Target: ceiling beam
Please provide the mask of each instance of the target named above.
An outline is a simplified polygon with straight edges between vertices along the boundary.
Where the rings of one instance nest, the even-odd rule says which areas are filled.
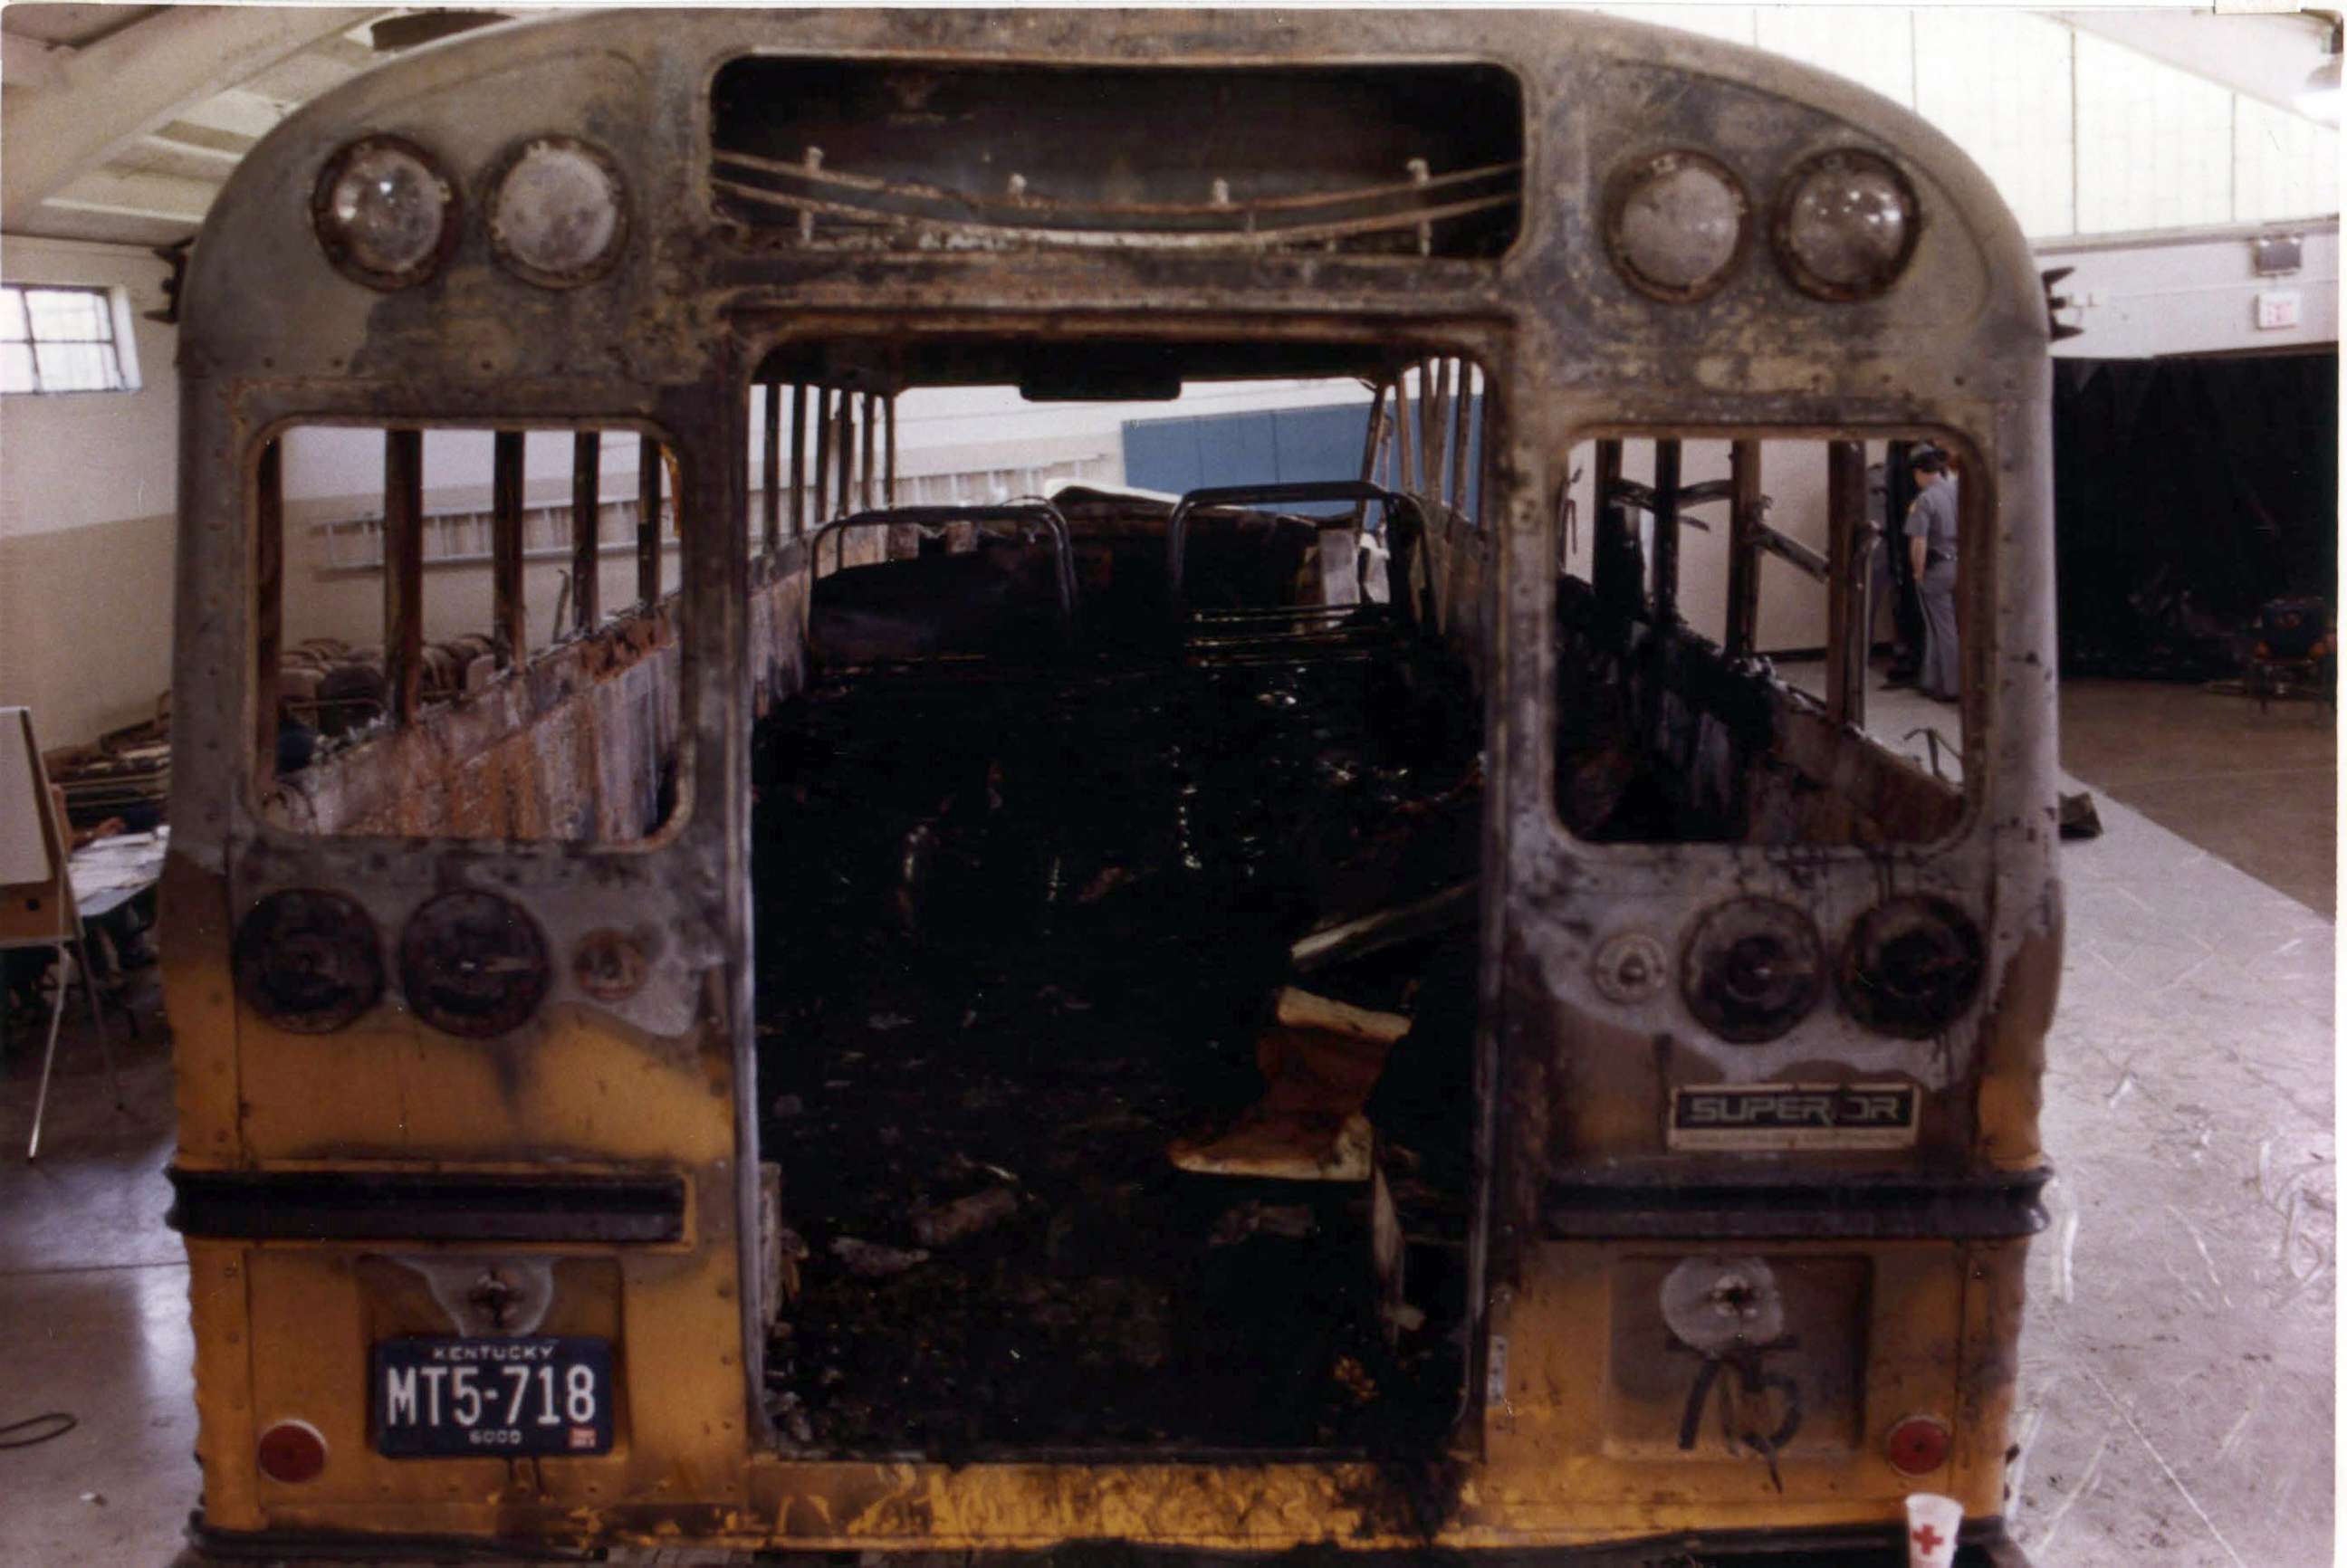
[[[26,36],[12,33],[0,33],[0,81],[9,89],[39,89],[53,86],[59,78],[64,63],[71,57],[73,50]]]
[[[140,138],[140,145],[170,154],[217,164],[224,179],[226,172],[241,160],[245,149],[234,149],[180,139],[163,131],[149,134]]]
[[[58,67],[54,82],[40,91],[11,92],[0,103],[0,138],[8,152],[0,172],[0,229],[18,230],[46,199],[200,101],[213,97],[315,44],[384,14],[380,8],[254,6],[173,6],[75,52]]]
[[[257,141],[290,113],[292,107],[240,87],[190,105],[171,118],[186,124],[243,138],[247,142]]]
[[[46,198],[42,206],[57,210],[94,212],[200,226],[220,188],[205,182],[167,175],[97,170],[83,176]]]
[[[2046,14],[2068,26],[2278,108],[2303,115],[2295,99],[2308,75],[2325,59],[2330,24],[2306,12],[2218,12],[2115,8],[2052,11]]]

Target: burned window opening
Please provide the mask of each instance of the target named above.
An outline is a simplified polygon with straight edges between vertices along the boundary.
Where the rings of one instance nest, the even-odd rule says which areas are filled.
[[[1901,685],[1881,658],[1911,634],[1894,602],[1910,543],[1882,477],[1885,464],[1907,461],[1909,443],[1657,437],[1595,440],[1573,451],[1559,499],[1559,576],[1553,620],[1555,806],[1563,825],[1585,842],[1834,845],[1930,843],[1955,831],[1966,796],[1947,762],[1964,756],[1963,702],[1927,702]],[[1955,543],[1933,538],[1931,581],[1954,622],[1976,583],[1955,587]],[[1982,538],[1987,497],[1963,493],[1963,538]],[[1977,648],[1951,660],[1960,672],[1977,666]]]
[[[1514,242],[1521,219],[1523,141],[1522,92],[1509,72],[1485,66],[1366,66],[1345,68],[1091,67],[1081,72],[1037,65],[753,58],[720,69],[712,91],[712,183],[720,211],[773,242],[830,247],[942,250],[1104,247],[1201,251],[1295,250],[1425,257],[1493,258]]]
[[[675,815],[687,745],[678,670],[683,547],[682,475],[676,454],[653,436],[626,428],[380,427],[294,424],[263,445],[253,471],[258,770],[262,809],[277,825],[314,834],[624,843],[648,838]]]

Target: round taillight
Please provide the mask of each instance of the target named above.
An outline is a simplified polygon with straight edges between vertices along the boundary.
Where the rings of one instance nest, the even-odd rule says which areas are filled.
[[[1748,896],[1726,901],[1706,913],[1690,936],[1682,967],[1682,991],[1689,1009],[1704,1026],[1723,1040],[1745,1043],[1769,1041],[1788,1032],[1813,1009],[1824,989],[1826,967],[1822,944],[1810,920],[1800,909],[1774,899]]]
[[[1839,977],[1845,1004],[1859,1022],[1884,1033],[1920,1039],[1939,1033],[1970,1007],[1977,993],[1985,968],[1980,930],[1963,910],[1943,898],[1907,895],[1886,901],[1867,912],[1853,927],[1843,953]]]
[[[1891,1430],[1885,1443],[1886,1455],[1892,1467],[1903,1476],[1923,1476],[1940,1469],[1948,1461],[1952,1442],[1951,1430],[1944,1422],[1928,1416],[1916,1416],[1903,1420]]]
[[[258,1440],[256,1458],[260,1471],[270,1480],[286,1484],[302,1484],[315,1480],[323,1471],[327,1459],[327,1446],[322,1434],[307,1421],[285,1419],[269,1427]]]
[[[1881,294],[1895,282],[1912,255],[1920,232],[1919,210],[1910,187],[1894,166],[1874,154],[1848,149],[1821,154],[1800,166],[1787,181],[1772,221],[1772,238],[1781,261],[1797,287],[1817,298],[1851,302]]]
[[[519,906],[495,894],[458,889],[428,900],[411,916],[402,934],[399,954],[400,982],[409,1007],[425,1022],[446,1032],[471,1039],[507,1033],[529,1019],[544,998],[551,981],[545,943],[534,921]]]
[[[347,144],[335,153],[322,170],[313,196],[313,228],[324,252],[345,274],[370,287],[389,292],[422,282],[435,273],[455,247],[459,227],[456,189],[426,149],[402,137],[374,135]]]
[[[1620,170],[1610,184],[1605,210],[1605,234],[1609,249],[1624,278],[1643,293],[1672,302],[1690,302],[1708,295],[1725,282],[1747,247],[1750,205],[1741,184],[1725,166],[1700,153],[1676,149],[1654,155]]]
[[[627,225],[625,189],[617,166],[602,149],[568,137],[551,136],[531,139],[507,157],[488,201],[487,227],[494,253],[506,267],[528,282],[553,289],[585,283],[607,272],[620,254]]]
[[[344,1027],[374,1007],[384,990],[384,976],[380,938],[365,910],[345,896],[320,890],[288,889],[264,897],[240,922],[234,940],[233,963],[239,992],[254,1011],[275,1026],[292,1032],[323,1034]]]

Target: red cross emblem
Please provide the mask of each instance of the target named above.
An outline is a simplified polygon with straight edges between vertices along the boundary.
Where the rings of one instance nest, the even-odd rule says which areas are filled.
[[[1928,1522],[1911,1532],[1911,1538],[1925,1555],[1932,1554],[1947,1538],[1941,1536]]]

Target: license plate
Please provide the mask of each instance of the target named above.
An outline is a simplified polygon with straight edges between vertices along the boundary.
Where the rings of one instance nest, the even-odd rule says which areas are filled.
[[[374,1428],[377,1452],[394,1458],[508,1455],[602,1454],[612,1446],[611,1345],[606,1338],[519,1337],[508,1338],[410,1337],[378,1342],[372,1356]]]

